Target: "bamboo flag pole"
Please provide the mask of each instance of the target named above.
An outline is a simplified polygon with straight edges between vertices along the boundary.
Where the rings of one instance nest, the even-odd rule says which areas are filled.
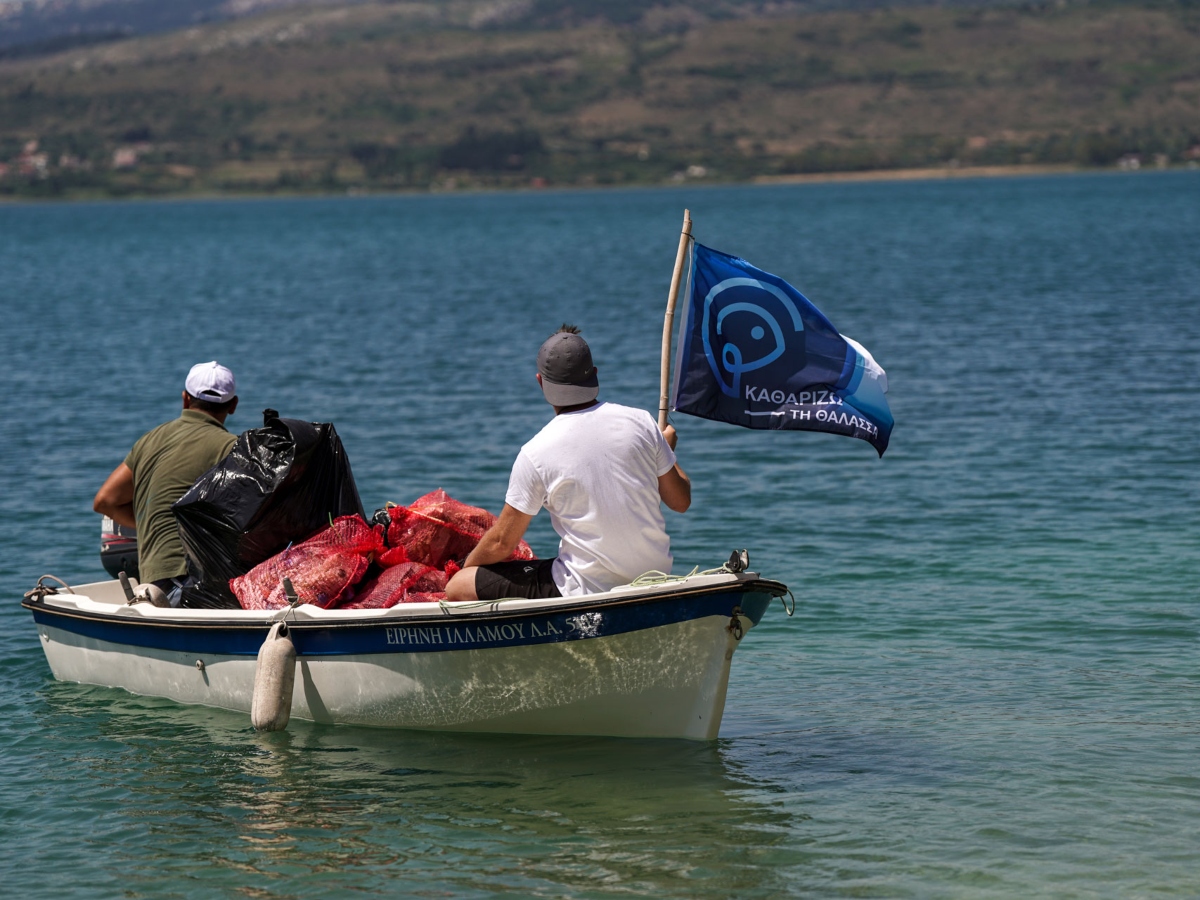
[[[660,397],[658,423],[660,430],[666,430],[669,401],[668,393],[671,363],[671,349],[675,308],[683,273],[683,269],[691,236],[692,222],[689,210],[685,209],[681,234],[674,270],[671,282],[663,330],[660,378]]]

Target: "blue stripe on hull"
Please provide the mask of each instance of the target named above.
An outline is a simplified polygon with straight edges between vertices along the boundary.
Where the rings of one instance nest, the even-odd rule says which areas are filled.
[[[552,614],[512,615],[490,618],[447,617],[410,624],[361,622],[332,625],[299,621],[289,631],[300,656],[323,656],[427,652],[508,647],[579,640],[626,633],[709,616],[730,616],[734,607],[739,605],[744,616],[757,624],[772,599],[771,594],[745,591],[724,591],[713,593],[639,602]],[[36,623],[108,643],[200,654],[256,656],[269,625],[200,626],[158,622],[135,622],[60,613],[42,605],[32,609]]]

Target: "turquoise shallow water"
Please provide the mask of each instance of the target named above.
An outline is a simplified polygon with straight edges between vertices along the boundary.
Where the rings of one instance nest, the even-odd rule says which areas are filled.
[[[1141,175],[599,193],[0,207],[0,287],[5,414],[0,422],[0,755],[0,883],[11,896],[410,896],[947,897],[1195,895],[1200,868],[1200,675],[1196,668],[1200,558],[1197,391],[1200,368],[1200,175]],[[441,488],[495,510],[517,447],[548,418],[533,379],[533,356],[543,337],[565,319],[585,327],[608,399],[654,407],[663,305],[683,206],[692,208],[699,240],[788,278],[888,369],[897,427],[883,461],[864,443],[824,435],[758,433],[680,417],[680,460],[696,482],[693,510],[670,518],[678,569],[717,564],[733,547],[749,547],[754,567],[793,586],[801,602],[790,620],[776,605],[737,651],[722,736],[715,744],[406,733],[292,724],[284,735],[255,736],[244,716],[53,682],[19,597],[45,571],[79,582],[101,578],[91,494],[143,430],[174,415],[186,366],[216,356],[237,370],[244,405],[230,426],[253,427],[263,406],[338,425],[368,507]],[[544,515],[531,536],[540,554],[554,550]]]

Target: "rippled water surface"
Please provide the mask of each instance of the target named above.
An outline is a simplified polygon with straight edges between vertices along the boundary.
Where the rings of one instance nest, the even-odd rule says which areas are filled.
[[[935,897],[1194,895],[1200,874],[1200,674],[1197,669],[1200,484],[1200,174],[1141,175],[665,191],[0,207],[3,403],[0,431],[0,755],[0,883],[10,896],[410,896]],[[143,430],[174,416],[186,367],[214,356],[236,369],[242,401],[233,430],[255,426],[262,407],[338,425],[368,508],[442,487],[465,501],[497,509],[516,450],[549,416],[533,377],[535,348],[564,319],[585,327],[608,399],[654,408],[663,307],[683,206],[692,208],[699,240],[789,279],[888,368],[896,429],[884,460],[866,444],[828,435],[756,432],[680,417],[680,459],[696,484],[692,510],[669,518],[678,569],[713,565],[745,545],[757,570],[789,583],[801,601],[790,620],[776,604],[736,654],[721,739],[714,743],[406,733],[292,723],[286,734],[256,736],[245,716],[53,682],[20,596],[45,571],[78,583],[102,578],[91,495]],[[531,531],[535,551],[554,552],[544,515]]]

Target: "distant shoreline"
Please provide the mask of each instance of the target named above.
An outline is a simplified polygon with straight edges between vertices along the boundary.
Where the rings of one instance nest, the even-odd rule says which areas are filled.
[[[241,14],[220,22],[185,19],[176,30],[73,32],[40,48],[0,55],[0,193],[26,201],[375,195],[760,184],[899,182],[991,177],[1014,178],[1200,166],[1200,134],[1196,117],[1200,35],[1189,3],[1119,0],[1114,4],[963,4],[832,9],[744,0],[683,5],[647,0],[587,3],[475,0],[446,4],[337,0],[321,3],[239,0]],[[57,0],[37,8],[65,23],[60,12],[86,0]],[[142,22],[149,4],[104,2]],[[215,9],[225,0],[185,0]]]
[[[963,178],[994,177],[1110,172],[1120,172],[1121,170],[1110,168],[1084,167],[1072,165],[1029,164],[1025,165],[960,166],[954,167],[926,167],[902,169],[875,169],[859,171],[848,171],[759,176],[751,181],[755,184],[792,184],[838,182],[911,181]]]
[[[934,167],[806,173],[756,176],[747,180],[696,179],[683,182],[671,181],[600,185],[561,184],[541,187],[523,186],[490,187],[468,185],[454,190],[435,186],[429,189],[375,189],[352,186],[336,191],[202,191],[159,194],[132,194],[121,196],[90,192],[54,197],[0,195],[0,205],[49,205],[67,203],[107,203],[146,202],[299,199],[307,198],[454,195],[516,193],[520,194],[571,191],[594,191],[731,187],[736,186],[772,186],[835,183],[932,181],[954,179],[1097,174],[1130,175],[1164,172],[1197,171],[1197,166],[1174,166],[1163,169],[1147,167],[1139,170],[1126,170],[1114,167],[1092,167],[1069,165],[1030,164],[982,166]]]

